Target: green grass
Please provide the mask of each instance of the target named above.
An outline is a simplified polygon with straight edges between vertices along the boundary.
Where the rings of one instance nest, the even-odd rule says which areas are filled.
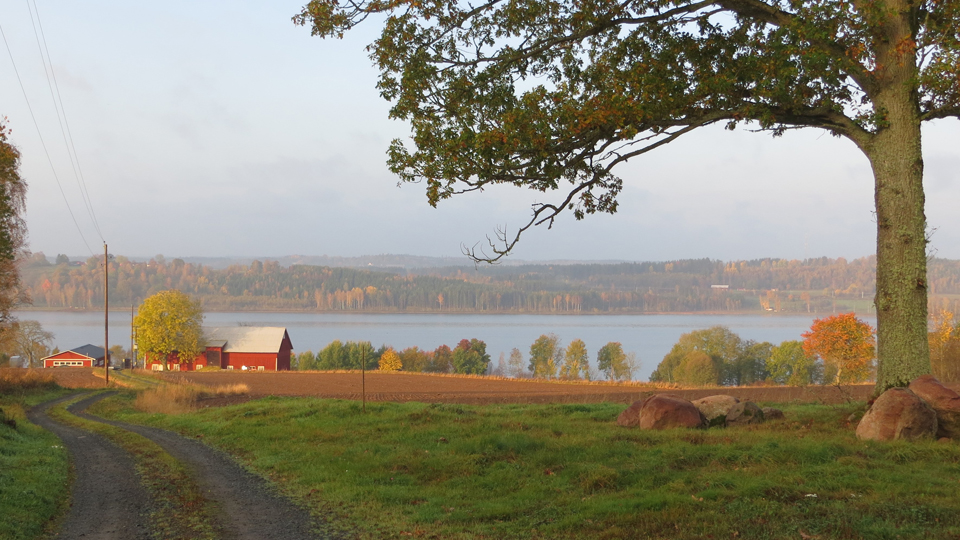
[[[56,518],[65,511],[69,492],[63,488],[68,484],[69,471],[68,454],[57,437],[26,420],[25,412],[30,406],[67,394],[68,390],[43,388],[0,395],[0,406],[6,418],[13,419],[17,425],[16,429],[0,423],[0,539],[8,540],[31,539],[40,536],[55,526]]]
[[[212,516],[213,509],[186,468],[155,443],[140,435],[120,428],[78,417],[65,410],[68,405],[91,394],[85,394],[75,399],[49,409],[49,416],[58,422],[102,435],[133,456],[141,481],[153,498],[156,505],[150,516],[150,523],[154,536],[166,540],[186,539],[211,540],[219,537]]]
[[[132,411],[130,395],[96,405],[95,412],[131,421],[165,427],[196,436],[235,455],[253,469],[277,481],[291,495],[307,502],[318,513],[356,525],[364,538],[413,536],[456,538],[800,538],[801,533],[822,538],[956,538],[960,531],[960,445],[939,443],[879,443],[858,441],[846,419],[863,404],[840,406],[806,405],[783,406],[788,419],[757,426],[722,430],[653,432],[619,428],[614,422],[622,404],[473,406],[381,403],[368,404],[364,415],[357,402],[300,398],[270,398],[174,416],[152,415]]]
[[[122,371],[114,371],[111,375],[112,382],[122,387],[135,390],[142,390],[157,387],[161,382],[157,378],[137,372],[140,370],[124,370]]]

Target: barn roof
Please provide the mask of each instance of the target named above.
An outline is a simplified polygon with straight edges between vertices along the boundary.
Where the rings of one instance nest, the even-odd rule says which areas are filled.
[[[224,352],[247,352],[274,353],[279,352],[285,337],[289,340],[285,327],[254,327],[237,326],[233,327],[203,327],[207,346],[222,346]]]
[[[104,357],[104,349],[91,344],[88,344],[75,348],[70,351],[95,359],[99,359]]]
[[[71,352],[97,360],[103,359],[104,355],[104,349],[91,344],[87,344],[82,346],[45,357],[42,360],[55,357],[67,352]]]

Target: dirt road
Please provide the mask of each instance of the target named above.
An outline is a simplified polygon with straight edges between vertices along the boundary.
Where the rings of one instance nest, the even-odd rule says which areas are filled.
[[[72,397],[67,397],[38,406],[28,413],[28,420],[54,433],[61,439],[68,450],[75,479],[71,488],[71,506],[57,539],[71,539],[126,540],[151,538],[147,518],[152,508],[152,501],[140,482],[131,456],[102,436],[53,421],[45,414],[48,408]]]
[[[203,444],[168,431],[106,420],[84,413],[85,409],[109,394],[97,394],[67,407],[69,412],[86,419],[105,423],[138,433],[151,440],[188,467],[203,491],[206,502],[217,509],[214,529],[222,532],[221,538],[232,540],[338,539],[347,537],[330,526],[313,519],[308,511],[282,496],[265,480],[248,472],[226,455]],[[133,457],[100,435],[55,422],[45,413],[49,407],[68,398],[35,407],[28,415],[31,421],[57,434],[68,448],[76,475],[71,491],[73,504],[57,538],[119,540],[152,538],[148,517],[154,505],[147,491],[141,486]]]
[[[77,412],[78,416],[91,420],[101,422],[137,433],[153,441],[171,455],[189,468],[194,478],[200,486],[206,499],[218,506],[220,522],[218,529],[222,531],[224,539],[248,540],[340,538],[330,529],[317,534],[312,533],[313,523],[308,512],[282,496],[263,479],[245,470],[228,456],[199,442],[166,430],[108,420],[91,415]]]

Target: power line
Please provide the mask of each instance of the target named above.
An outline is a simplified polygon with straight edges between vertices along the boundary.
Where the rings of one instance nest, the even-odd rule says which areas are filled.
[[[35,0],[31,11],[30,0],[27,0],[27,5],[45,73],[62,135],[73,170],[73,173],[89,216],[100,239],[104,239],[98,223],[80,165],[79,158],[74,145],[65,109],[62,102],[62,98],[57,81],[53,64],[46,41],[38,8]],[[36,22],[32,15],[36,10]],[[39,35],[37,29],[39,25]],[[51,85],[51,75],[53,80]]]
[[[38,134],[40,141],[56,182],[66,205],[70,216],[83,242],[92,255],[94,255],[93,251],[90,247],[77,221],[58,176],[44,140],[40,128],[33,111],[13,57],[5,33],[0,24],[0,35],[3,39],[10,59],[28,108],[29,112]]]

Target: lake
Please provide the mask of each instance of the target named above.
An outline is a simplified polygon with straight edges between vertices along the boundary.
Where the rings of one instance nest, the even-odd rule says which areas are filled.
[[[716,325],[725,325],[746,340],[767,341],[776,344],[786,340],[799,340],[801,334],[809,329],[815,316],[781,315],[653,314],[647,315],[397,314],[232,312],[228,313],[206,313],[204,324],[210,326],[283,326],[287,328],[296,352],[311,350],[316,352],[335,339],[343,341],[370,341],[375,346],[386,344],[400,350],[413,345],[430,351],[443,343],[453,347],[462,339],[478,338],[484,341],[495,366],[501,352],[507,356],[515,346],[528,358],[530,345],[542,334],[553,333],[559,336],[564,345],[575,339],[582,339],[586,344],[594,365],[597,350],[610,341],[621,341],[625,351],[636,353],[641,366],[634,376],[637,380],[646,380],[681,334]],[[103,346],[103,312],[77,312],[22,311],[15,313],[19,319],[39,321],[45,329],[54,333],[54,345],[64,350],[90,343]],[[110,311],[110,343],[130,347],[130,311]],[[861,317],[874,326],[875,317]]]

